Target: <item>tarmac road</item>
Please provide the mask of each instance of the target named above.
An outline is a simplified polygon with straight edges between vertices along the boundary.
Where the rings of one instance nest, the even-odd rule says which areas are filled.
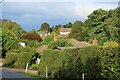
[[[20,73],[16,71],[5,69],[0,68],[0,79],[3,80],[39,80],[34,78],[33,78],[29,76],[22,73]]]

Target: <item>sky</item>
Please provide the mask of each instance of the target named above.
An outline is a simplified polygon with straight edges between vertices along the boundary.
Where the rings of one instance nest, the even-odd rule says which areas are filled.
[[[95,0],[73,0],[75,1],[71,0],[17,0],[3,0],[5,1],[1,4],[0,5],[0,12],[1,14],[0,19],[6,19],[14,21],[18,23],[24,30],[29,31],[33,29],[37,30],[40,29],[41,24],[45,22],[49,23],[51,27],[54,25],[60,24],[64,25],[70,22],[74,23],[76,21],[83,21],[83,22],[88,18],[86,17],[94,11],[94,10],[99,9],[101,8],[106,10],[113,9],[119,6],[118,5],[119,0],[100,0],[99,2]]]

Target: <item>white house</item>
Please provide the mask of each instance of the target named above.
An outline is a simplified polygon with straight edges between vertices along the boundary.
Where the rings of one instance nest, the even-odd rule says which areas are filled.
[[[60,28],[60,35],[64,36],[68,36],[71,31],[71,28]]]
[[[50,33],[50,32],[39,31],[38,33],[41,37],[43,39],[51,34]]]

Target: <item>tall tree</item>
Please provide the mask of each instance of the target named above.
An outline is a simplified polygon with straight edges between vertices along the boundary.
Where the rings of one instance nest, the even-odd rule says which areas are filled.
[[[72,23],[70,21],[69,23],[63,26],[65,28],[72,28]]]
[[[93,11],[93,13],[92,13],[88,16],[88,20],[86,20],[84,25],[89,27],[89,29],[90,29],[88,33],[89,33],[89,37],[91,37],[92,39],[93,36],[97,38],[99,41],[100,45],[103,45],[103,43],[109,40],[116,41],[118,42],[118,29],[117,25],[118,21],[118,17],[117,14],[118,16],[117,9],[106,11],[108,10],[104,10],[100,9],[98,10]]]
[[[63,25],[59,24],[55,26],[56,32],[58,35],[60,32],[60,28],[62,28],[62,26]]]
[[[10,30],[6,29],[2,28],[4,29],[0,29],[2,30],[2,44],[3,50],[8,51],[18,48],[18,38],[15,33]]]
[[[49,32],[50,30],[50,26],[47,22],[43,22],[45,23],[42,23],[41,28],[40,30],[45,32]]]
[[[82,30],[83,22],[79,21],[76,21],[72,26],[72,30],[69,36],[72,38],[74,38],[78,40],[80,39],[81,34],[80,33]]]

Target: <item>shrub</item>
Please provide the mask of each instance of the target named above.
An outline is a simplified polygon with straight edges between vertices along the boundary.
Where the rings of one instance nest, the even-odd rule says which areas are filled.
[[[19,53],[19,55],[18,59],[14,65],[19,68],[25,68],[25,67],[28,62],[30,66],[31,65],[32,59],[33,57],[36,53],[34,49],[35,48],[26,47],[24,48],[23,48],[22,52]]]
[[[29,69],[32,70],[38,70],[38,64],[32,64]]]
[[[120,57],[120,54],[119,49],[120,51],[120,46],[116,47],[110,47],[112,48],[108,47],[103,49],[101,56],[101,62],[102,72],[101,73],[102,77],[107,79],[108,80],[120,80],[120,59],[119,61]]]
[[[25,68],[27,63],[29,63],[29,65],[30,67],[32,63],[35,63],[35,61],[39,55],[37,54],[39,53],[35,53],[37,52],[33,49],[35,48],[25,47],[23,48],[19,48],[21,49],[10,51],[12,52],[7,53],[5,64],[5,65],[9,67],[13,66],[11,67],[21,68]]]
[[[44,40],[45,43],[50,43],[52,41],[54,41],[53,37],[54,39],[54,34],[52,32],[51,35],[47,36]]]
[[[13,65],[17,59],[18,55],[17,53],[13,52],[9,52],[6,54],[6,58],[3,64],[5,64],[2,66],[14,67],[14,65]]]
[[[41,75],[45,77],[45,68],[47,65],[48,69],[48,76],[54,78],[81,78],[83,72],[85,75],[85,79],[88,80],[105,79],[103,78],[113,80],[114,78],[119,80],[120,74],[119,75],[120,67],[119,69],[120,65],[119,66],[120,60],[119,62],[120,55],[119,57],[120,53],[118,51],[120,48],[116,47],[112,48],[106,47],[108,48],[99,47],[99,46],[97,47],[88,47],[76,49],[67,49],[62,51],[50,50],[44,51],[42,55],[40,64],[38,68],[39,72],[39,75]]]
[[[51,41],[48,45],[49,49],[50,48],[63,47],[69,47],[73,45],[70,43],[68,43],[67,39],[60,39],[56,41]]]
[[[56,64],[55,61],[56,61],[59,54],[58,55],[58,51],[54,50],[56,51],[51,50],[47,50],[42,53],[41,61],[39,65],[39,69],[38,67],[39,73],[40,75],[44,75],[45,77],[46,67],[48,67],[48,73],[50,77],[52,73],[52,71],[57,70],[55,69],[59,66],[56,66],[60,64]]]
[[[26,46],[31,47],[37,48],[38,47],[46,44],[48,43],[43,42],[39,42],[36,40],[32,40],[28,41],[30,40],[21,39],[20,42],[22,42],[26,43]]]
[[[52,78],[59,78],[59,77],[64,79],[65,78],[81,78],[82,76],[81,77],[83,67],[82,69],[82,61],[80,55],[73,54],[73,55],[68,57],[67,60],[68,61],[63,61],[63,64],[62,65],[57,72],[52,74]]]

